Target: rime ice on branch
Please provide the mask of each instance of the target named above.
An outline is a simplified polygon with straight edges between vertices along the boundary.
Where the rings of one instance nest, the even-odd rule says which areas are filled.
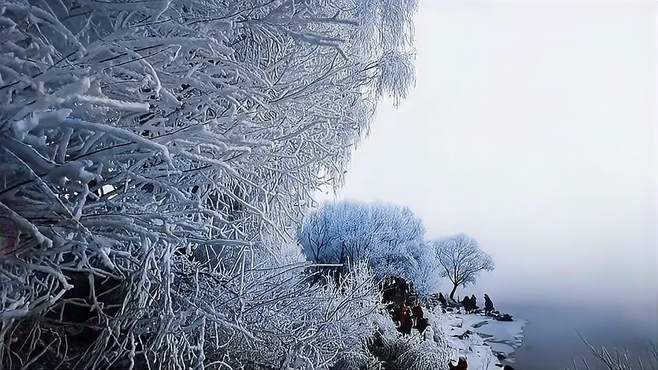
[[[476,279],[480,272],[485,271],[492,271],[495,267],[493,260],[487,253],[480,249],[478,242],[473,238],[465,234],[458,234],[450,237],[429,242],[435,251],[441,275],[448,278],[452,284],[452,289],[449,298],[454,301],[454,295],[458,286],[475,283]]]
[[[409,208],[382,203],[365,203],[344,201],[342,202],[328,203],[308,214],[298,232],[298,238],[304,253],[309,260],[325,264],[338,264],[341,271],[348,271],[351,264],[365,260],[378,279],[394,278],[403,278],[414,285],[418,292],[424,295],[434,293],[438,287],[437,265],[433,249],[425,244],[425,229],[421,221]]]
[[[16,244],[0,251],[0,364],[10,369],[39,364],[69,368],[144,367],[147,362],[153,368],[269,366],[323,367],[334,361],[337,352],[356,347],[370,329],[364,317],[376,309],[377,293],[365,287],[370,273],[358,270],[337,288],[307,287],[299,273],[307,264],[286,257],[303,211],[313,203],[310,194],[324,184],[339,184],[353,144],[366,132],[377,101],[383,94],[402,99],[412,84],[411,19],[416,0],[378,1],[346,0],[109,1],[57,0],[4,2],[0,6],[0,209],[1,230],[17,230]]]

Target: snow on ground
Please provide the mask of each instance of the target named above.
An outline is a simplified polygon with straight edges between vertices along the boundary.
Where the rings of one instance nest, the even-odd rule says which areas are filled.
[[[478,370],[486,370],[501,369],[496,365],[501,363],[500,358],[504,358],[506,362],[513,362],[511,355],[522,343],[523,331],[526,321],[519,319],[509,322],[499,321],[481,314],[442,313],[438,312],[431,312],[431,322],[433,326],[443,332],[449,346],[453,351],[452,359],[456,360],[461,356],[466,356],[469,369]]]

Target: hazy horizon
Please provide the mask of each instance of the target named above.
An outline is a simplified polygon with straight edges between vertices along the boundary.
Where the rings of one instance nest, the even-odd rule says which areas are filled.
[[[422,218],[430,238],[465,232],[478,239],[483,249],[492,255],[497,267],[467,292],[490,292],[497,300],[511,305],[555,303],[585,307],[607,307],[656,334],[657,289],[656,144],[656,4],[643,2],[561,3],[473,1],[457,4],[421,0],[416,26],[417,64],[417,86],[397,110],[389,103],[381,103],[370,134],[357,148],[339,199],[377,200],[407,205]]]

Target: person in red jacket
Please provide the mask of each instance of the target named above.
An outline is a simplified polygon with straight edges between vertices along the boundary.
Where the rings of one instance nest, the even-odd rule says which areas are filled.
[[[403,304],[400,315],[400,325],[398,329],[403,335],[407,335],[411,333],[412,325],[411,313],[409,309],[406,305],[407,304]]]

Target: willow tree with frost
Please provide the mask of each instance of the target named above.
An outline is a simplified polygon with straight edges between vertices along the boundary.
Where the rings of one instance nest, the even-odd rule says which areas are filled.
[[[379,309],[371,273],[362,267],[339,285],[311,286],[300,272],[309,265],[300,258],[294,235],[304,211],[313,205],[311,194],[322,186],[339,185],[353,145],[366,133],[377,102],[383,95],[399,101],[413,84],[412,21],[416,0],[119,0],[19,0],[0,3],[0,181],[0,368],[58,368],[320,368],[329,366],[342,351],[357,349],[372,330],[370,316]]]

